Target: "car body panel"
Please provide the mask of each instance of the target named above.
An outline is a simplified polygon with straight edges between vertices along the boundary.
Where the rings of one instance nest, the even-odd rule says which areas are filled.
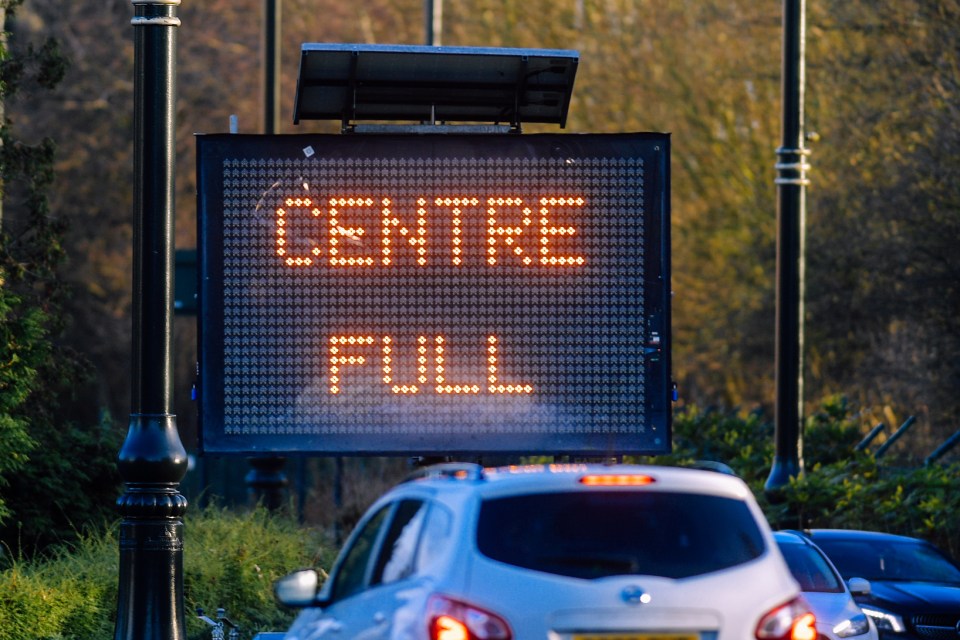
[[[872,600],[895,601],[912,608],[922,607],[926,611],[933,613],[960,613],[960,587],[950,587],[942,584],[897,582],[870,580]]]
[[[329,638],[352,638],[370,640],[410,640],[423,637],[422,612],[430,595],[434,590],[428,580],[414,580],[412,584],[396,584],[373,587],[361,593],[324,608],[309,608],[300,613],[286,636],[286,640],[321,640]]]
[[[718,634],[718,640],[752,637],[760,616],[756,612],[770,610],[790,599],[796,592],[795,584],[789,575],[777,570],[781,562],[772,548],[760,558],[734,570],[677,580],[654,576],[629,575],[587,580],[518,569],[485,558],[475,558],[466,597],[475,602],[493,608],[509,620],[517,638],[535,637],[545,626],[555,633],[564,634],[588,630],[593,633],[651,632],[665,629]],[[639,602],[624,595],[638,590],[649,597],[649,602]],[[550,593],[549,599],[521,597],[526,592]],[[751,585],[747,588],[734,589],[731,584]],[[518,596],[504,598],[504,593]]]
[[[819,634],[827,638],[833,639],[838,637],[834,630],[841,623],[863,613],[851,596],[847,599],[839,598],[834,594],[824,593],[804,592],[804,597],[817,617],[817,629]],[[878,636],[875,626],[870,622],[870,629],[867,633],[849,637],[845,640],[875,640]]]
[[[862,633],[854,635],[839,635],[838,630],[843,623],[848,624],[859,616],[861,620],[865,617],[839,572],[823,551],[801,532],[793,531],[776,531],[774,537],[788,564],[801,586],[804,596],[817,618],[816,627],[821,639],[838,640],[877,640],[879,634],[874,624],[867,618],[867,629]]]
[[[333,638],[376,640],[423,640],[428,637],[426,613],[431,597],[440,595],[494,614],[509,623],[514,640],[548,637],[552,640],[572,640],[574,634],[668,632],[687,632],[699,640],[741,640],[753,638],[762,615],[799,597],[799,590],[750,491],[741,480],[714,472],[659,467],[552,465],[545,468],[515,467],[484,471],[481,478],[464,477],[443,481],[431,476],[396,486],[373,504],[351,534],[318,597],[317,606],[303,609],[286,635],[287,640],[323,640]],[[477,544],[478,521],[484,501],[533,494],[598,492],[578,479],[587,473],[647,476],[653,480],[645,486],[601,489],[614,492],[681,493],[726,498],[745,504],[764,545],[756,558],[729,568],[678,579],[636,573],[586,579],[515,566],[483,555]],[[345,598],[337,597],[335,582],[347,565],[346,556],[360,543],[365,527],[380,528],[373,557],[386,552],[391,519],[402,501],[425,501],[415,575],[386,584],[374,584]],[[391,547],[391,554],[405,554],[404,534],[419,515],[410,520]],[[369,559],[365,570],[366,580],[374,580],[379,560]],[[437,541],[435,552],[420,552],[432,534]]]
[[[864,578],[870,582],[870,593],[854,597],[863,609],[893,614],[901,618],[905,628],[901,633],[880,627],[881,640],[942,640],[946,638],[960,638],[960,583],[950,578],[945,582],[910,579],[903,579],[917,574],[919,567],[916,557],[944,558],[945,576],[960,576],[960,565],[927,542],[920,539],[871,531],[816,529],[809,532],[811,539],[830,556],[845,579]],[[900,545],[908,545],[922,555],[897,557],[890,555]],[[884,570],[897,579],[883,579]]]

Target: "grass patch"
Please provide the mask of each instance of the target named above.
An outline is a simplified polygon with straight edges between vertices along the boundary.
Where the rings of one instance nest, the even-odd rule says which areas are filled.
[[[328,569],[336,552],[320,530],[301,528],[293,519],[269,514],[264,508],[240,513],[212,507],[196,513],[189,511],[184,520],[184,599],[187,639],[209,638],[210,628],[195,617],[196,606],[201,606],[213,618],[218,607],[225,608],[229,617],[242,628],[242,637],[251,637],[259,631],[286,629],[295,613],[279,607],[272,597],[272,583],[296,567],[313,566]],[[101,531],[84,534],[69,546],[58,547],[40,559],[9,561],[0,575],[0,640],[112,640],[116,617],[119,551],[117,523]]]

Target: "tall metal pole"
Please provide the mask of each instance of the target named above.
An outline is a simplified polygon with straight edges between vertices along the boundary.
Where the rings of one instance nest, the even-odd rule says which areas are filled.
[[[443,0],[424,0],[425,38],[425,44],[429,46],[440,46],[442,43],[442,18]]]
[[[172,407],[172,337],[174,290],[174,223],[176,32],[180,22],[175,13],[180,0],[134,0],[134,161],[132,406],[127,436],[118,457],[118,468],[126,489],[117,502],[122,518],[120,530],[118,604],[115,640],[181,640],[186,637],[183,604],[183,515],[188,504],[178,487],[187,470],[187,454],[180,440]]]
[[[264,134],[274,134],[278,132],[280,127],[280,105],[279,94],[281,70],[280,65],[281,21],[281,0],[264,0],[263,54],[264,58]]]
[[[803,331],[804,300],[805,188],[809,181],[806,176],[808,150],[804,147],[805,5],[805,0],[783,0],[782,100],[782,143],[777,150],[776,181],[778,195],[777,238],[776,369],[775,455],[766,486],[767,494],[774,495],[802,471]]]

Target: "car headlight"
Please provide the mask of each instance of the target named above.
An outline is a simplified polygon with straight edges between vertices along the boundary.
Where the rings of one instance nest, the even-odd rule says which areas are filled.
[[[865,606],[861,605],[861,610],[873,620],[879,631],[888,631],[896,633],[902,633],[906,630],[902,617],[898,615],[879,608]]]
[[[858,614],[838,624],[833,628],[833,632],[839,637],[844,638],[860,635],[868,632],[870,627],[867,616],[863,614]]]

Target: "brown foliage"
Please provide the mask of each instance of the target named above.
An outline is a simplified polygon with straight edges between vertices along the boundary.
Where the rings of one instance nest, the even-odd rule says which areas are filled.
[[[840,389],[867,404],[894,404],[911,412],[928,411],[932,422],[960,415],[955,397],[960,368],[959,255],[950,244],[960,230],[958,99],[957,0],[830,1],[809,3],[807,123],[823,135],[815,150],[808,220],[808,396],[811,400]],[[462,0],[444,6],[443,44],[578,49],[582,57],[568,124],[572,132],[656,130],[673,133],[673,226],[675,375],[686,398],[700,403],[766,404],[772,401],[775,222],[774,162],[779,130],[780,6],[744,0]],[[29,0],[14,30],[57,35],[74,66],[56,95],[11,106],[11,116],[23,127],[53,136],[60,146],[55,210],[71,220],[69,279],[77,285],[72,339],[88,353],[102,373],[94,399],[122,416],[127,408],[130,278],[132,8],[128,0]],[[253,0],[185,0],[179,10],[178,191],[178,246],[195,244],[194,132],[226,131],[230,114],[238,114],[242,131],[260,131],[260,3]],[[423,42],[422,3],[412,0],[371,0],[357,3],[287,0],[283,4],[282,113],[291,114],[300,42]],[[193,415],[186,399],[194,356],[192,326],[185,319],[177,322],[181,359],[177,414]],[[305,123],[296,130],[286,114],[283,132],[333,130],[327,123]]]

